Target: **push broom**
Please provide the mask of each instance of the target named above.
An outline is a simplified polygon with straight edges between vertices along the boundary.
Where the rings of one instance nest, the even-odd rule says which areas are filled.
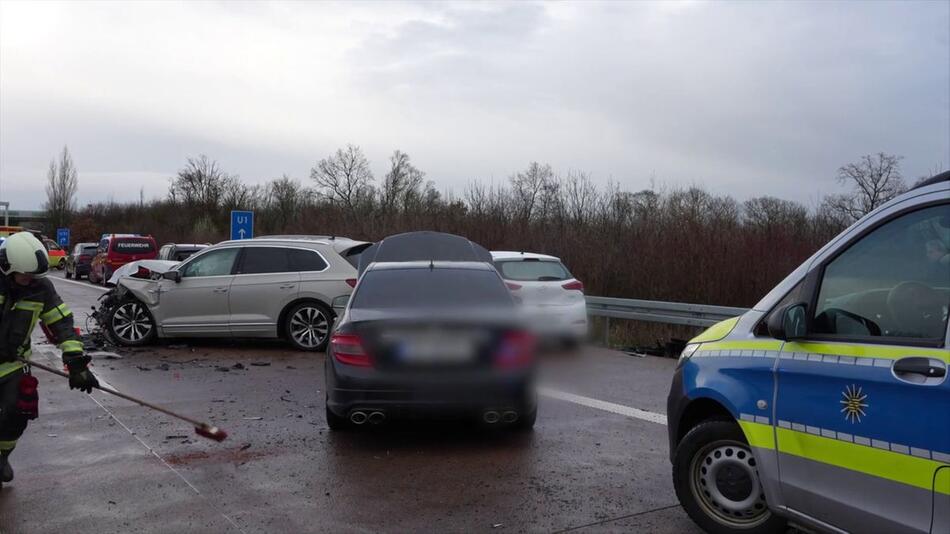
[[[98,384],[95,388],[99,390],[132,402],[144,407],[157,411],[186,422],[194,426],[195,433],[200,436],[219,442],[225,440],[228,436],[227,432],[222,429],[181,414],[172,411],[168,409],[145,401],[132,396]],[[31,367],[35,367],[62,377],[69,378],[69,375],[61,370],[32,361],[20,358],[20,361]]]

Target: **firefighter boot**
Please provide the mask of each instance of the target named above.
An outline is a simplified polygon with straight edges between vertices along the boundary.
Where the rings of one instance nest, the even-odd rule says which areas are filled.
[[[14,473],[8,459],[11,451],[3,451],[0,455],[0,486],[4,483],[13,481]]]

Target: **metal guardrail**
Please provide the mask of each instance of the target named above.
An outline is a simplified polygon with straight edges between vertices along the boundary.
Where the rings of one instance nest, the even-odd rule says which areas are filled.
[[[744,314],[749,309],[721,306],[616,298],[589,296],[586,299],[588,315],[593,316],[605,317],[609,328],[609,320],[612,318],[701,327],[707,327],[726,319]]]

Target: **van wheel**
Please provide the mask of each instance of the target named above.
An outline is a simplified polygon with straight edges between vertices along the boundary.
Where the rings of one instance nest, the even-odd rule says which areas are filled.
[[[128,299],[116,306],[108,316],[106,322],[109,335],[119,344],[126,346],[142,346],[150,343],[156,338],[156,329],[154,320],[147,308],[139,300]]]
[[[711,420],[702,423],[690,430],[677,447],[673,464],[673,482],[678,499],[692,520],[707,532],[714,534],[733,534],[738,531],[759,534],[785,532],[786,521],[772,513],[768,508],[758,472],[756,460],[739,427],[733,421]]]
[[[313,301],[306,301],[293,306],[285,316],[283,327],[284,336],[299,350],[308,351],[322,351],[326,348],[332,324],[332,316],[327,307],[320,303]]]

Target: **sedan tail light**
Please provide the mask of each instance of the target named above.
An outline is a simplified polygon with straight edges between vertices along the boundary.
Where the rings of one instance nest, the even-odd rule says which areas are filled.
[[[369,355],[363,346],[361,338],[358,334],[345,334],[337,333],[332,335],[330,342],[334,357],[339,362],[343,364],[362,367],[370,367],[372,364]]]
[[[534,357],[536,345],[536,339],[530,332],[522,331],[510,331],[503,336],[497,353],[495,357],[495,363],[496,367],[504,369],[509,369],[526,367],[534,361]]]
[[[568,282],[562,285],[562,288],[566,290],[574,290],[584,292],[584,287],[583,283],[576,279]]]
[[[91,259],[91,256],[87,255],[79,255],[78,258],[79,261],[87,261]]]
[[[357,279],[355,278],[349,278],[344,281],[352,288],[356,288],[355,287],[357,283]]]
[[[511,289],[512,291],[521,289],[523,287],[522,285],[510,282],[506,282],[506,285],[510,291]]]

